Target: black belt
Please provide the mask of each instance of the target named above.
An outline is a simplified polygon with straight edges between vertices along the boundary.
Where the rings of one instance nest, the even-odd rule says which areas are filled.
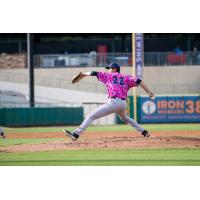
[[[126,100],[127,99],[116,97],[107,97],[113,99],[114,99],[118,98],[122,100]]]

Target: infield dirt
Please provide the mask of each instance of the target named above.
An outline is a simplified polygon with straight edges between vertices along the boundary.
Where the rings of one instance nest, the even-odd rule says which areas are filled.
[[[72,141],[64,136],[62,132],[36,133],[16,133],[8,134],[6,138],[63,138],[63,141],[57,141],[47,142],[35,144],[25,144],[9,146],[4,147],[0,147],[0,152],[29,152],[63,150],[91,149],[128,149],[143,148],[141,149],[150,148],[200,148],[200,131],[156,131],[152,132],[150,138],[145,138],[141,136],[135,132],[98,132],[87,132],[82,135],[78,141]]]

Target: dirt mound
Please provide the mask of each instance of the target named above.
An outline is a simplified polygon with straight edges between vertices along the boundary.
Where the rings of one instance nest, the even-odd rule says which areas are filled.
[[[110,135],[106,137],[104,133],[104,136],[98,137],[94,135],[91,137],[83,137],[79,140],[74,142],[67,138],[62,141],[47,142],[38,144],[27,144],[17,145],[5,147],[0,147],[0,152],[26,152],[47,151],[51,151],[66,150],[89,149],[128,149],[143,148],[141,149],[148,148],[200,148],[200,137],[194,137],[188,136],[190,137],[180,136],[155,136],[148,138],[129,136],[116,136]]]

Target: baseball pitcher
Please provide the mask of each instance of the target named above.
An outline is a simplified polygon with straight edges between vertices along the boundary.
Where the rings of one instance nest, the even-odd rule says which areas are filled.
[[[69,137],[74,141],[78,139],[79,137],[87,128],[93,121],[99,118],[103,117],[112,113],[116,113],[124,122],[129,124],[145,137],[149,137],[150,133],[137,124],[137,122],[128,116],[126,110],[127,105],[126,101],[128,90],[133,87],[141,86],[144,90],[151,98],[155,98],[153,92],[149,90],[142,80],[132,76],[128,75],[124,75],[120,73],[120,67],[117,63],[112,63],[105,69],[108,69],[108,72],[98,72],[94,71],[83,73],[81,72],[76,76],[72,79],[72,83],[75,83],[87,76],[96,76],[99,81],[106,85],[108,93],[108,102],[103,105],[99,107],[88,115],[86,118],[78,128],[72,132],[65,129],[63,129],[64,134]]]

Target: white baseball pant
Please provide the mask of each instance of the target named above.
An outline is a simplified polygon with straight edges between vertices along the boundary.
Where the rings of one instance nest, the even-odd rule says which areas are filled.
[[[89,114],[82,123],[74,132],[79,135],[84,132],[93,121],[99,118],[101,118],[108,115],[112,113],[116,113],[124,122],[129,124],[138,131],[140,132],[144,131],[144,129],[138,125],[136,121],[129,117],[126,112],[126,107],[127,105],[126,100],[122,100],[118,98],[113,99],[112,97],[112,99],[108,99],[108,102],[105,104],[99,107],[94,111]]]

